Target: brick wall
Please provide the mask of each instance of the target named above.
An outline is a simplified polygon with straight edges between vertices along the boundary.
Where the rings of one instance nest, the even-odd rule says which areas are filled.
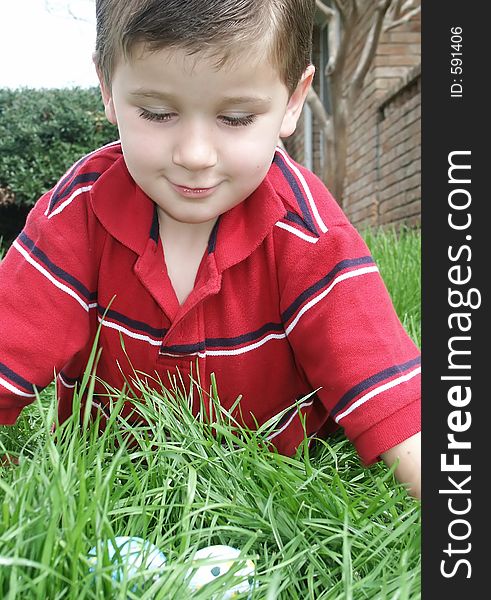
[[[397,87],[388,93],[379,106],[378,117],[378,142],[379,154],[377,168],[378,190],[378,205],[377,224],[383,225],[390,224],[398,225],[403,222],[410,226],[420,224],[421,206],[421,170],[420,166],[421,154],[421,87],[420,67],[413,68]]]
[[[382,34],[373,63],[365,79],[363,91],[356,104],[350,119],[348,134],[347,168],[343,207],[350,220],[358,227],[406,223],[417,226],[420,222],[421,193],[420,180],[420,64],[421,60],[420,45],[420,19],[418,15],[410,21]],[[374,3],[365,3],[366,11],[361,15],[353,37],[348,62],[348,74],[353,74],[369,27]],[[303,145],[304,137],[303,122],[299,122],[296,134],[284,144],[299,163],[304,157]],[[314,119],[314,171],[320,175],[322,171],[321,139]],[[314,31],[314,46],[313,61],[318,71],[324,67],[320,63],[319,30]],[[314,86],[319,89],[319,75]]]

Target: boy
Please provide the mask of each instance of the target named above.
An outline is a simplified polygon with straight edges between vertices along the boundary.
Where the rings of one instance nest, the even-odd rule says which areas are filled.
[[[419,353],[400,325],[369,251],[321,182],[277,147],[278,139],[293,134],[315,72],[309,57],[315,0],[167,0],[97,0],[96,64],[107,118],[119,128],[120,140],[82,158],[37,204],[0,267],[0,424],[13,424],[24,406],[57,374],[60,422],[70,416],[72,392],[83,372],[98,328],[102,352],[97,375],[115,389],[131,383],[132,370],[148,375],[148,385],[180,373],[186,382],[197,361],[203,389],[209,389],[211,373],[216,374],[221,403],[228,409],[241,394],[240,416],[250,428],[288,409],[270,438],[280,452],[292,454],[304,436],[303,419],[308,436],[323,436],[341,425],[367,465],[382,457],[388,465],[400,458],[396,476],[420,497],[419,416]],[[101,384],[97,410],[107,411]]]

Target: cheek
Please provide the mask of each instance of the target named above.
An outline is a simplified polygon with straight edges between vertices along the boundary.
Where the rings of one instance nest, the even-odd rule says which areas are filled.
[[[125,152],[125,156],[135,164],[137,164],[141,167],[150,167],[162,159],[165,155],[166,146],[153,133],[150,129],[140,126],[136,123],[125,127],[120,127],[120,138]]]
[[[269,131],[261,128],[248,138],[244,139],[236,146],[234,154],[237,155],[237,162],[242,165],[247,165],[254,170],[261,169],[265,163],[270,163],[273,157],[275,149],[279,140],[276,130]]]
[[[263,157],[256,152],[244,155],[237,153],[237,158],[234,162],[228,169],[228,173],[234,177],[236,185],[248,195],[260,184],[267,174],[272,160],[271,153]]]
[[[224,160],[222,160],[222,164],[229,172],[247,180],[248,177],[255,176],[263,170],[265,158],[260,152],[259,154],[257,147],[252,147],[249,149],[236,149],[235,152],[224,155]]]

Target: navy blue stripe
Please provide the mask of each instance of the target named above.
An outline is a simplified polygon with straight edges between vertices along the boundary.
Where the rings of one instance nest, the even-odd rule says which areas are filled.
[[[30,253],[41,261],[53,275],[69,284],[75,289],[88,301],[95,301],[97,297],[97,292],[90,292],[80,281],[59,267],[49,259],[45,253],[39,249],[31,239],[23,232],[20,233],[19,238],[25,246],[29,249]]]
[[[286,413],[283,416],[275,426],[275,430],[279,430],[287,421],[291,416],[293,412],[297,411],[297,406],[293,407]]]
[[[157,207],[155,204],[154,209],[154,211],[151,228],[150,233],[150,238],[156,243],[158,243],[159,239],[159,224]]]
[[[217,239],[218,230],[220,218],[220,216],[219,216],[211,232],[210,237],[208,243],[208,253],[212,253],[215,251]]]
[[[232,338],[206,338],[205,341],[190,345],[184,345],[162,346],[161,351],[183,354],[188,354],[199,351],[203,352],[207,349],[219,350],[236,346],[255,341],[261,338],[266,334],[274,332],[284,332],[284,328],[282,324],[278,323],[267,323],[257,330],[253,332],[248,333]]]
[[[89,154],[78,161],[68,173],[65,178],[61,181],[59,183],[55,188],[51,197],[49,211],[50,213],[53,207],[53,202],[59,195],[64,186],[71,180],[74,174],[90,157]]]
[[[252,342],[264,336],[265,334],[273,332],[284,332],[283,324],[279,323],[267,323],[255,331],[231,338],[206,338],[205,343],[207,348],[212,348],[217,349],[230,347],[240,345],[248,342]]]
[[[34,393],[34,385],[26,380],[22,377],[13,371],[4,364],[0,363],[0,373],[8,378],[12,382],[23,388],[25,392],[26,391],[30,393]]]
[[[295,213],[288,211],[285,217],[287,220],[301,226],[301,227],[305,229],[317,237],[319,237],[319,235],[317,231],[310,228],[306,222],[298,215]]]
[[[201,342],[194,344],[165,346],[161,346],[160,353],[169,353],[187,355],[205,351],[205,342]]]
[[[71,385],[75,385],[79,380],[78,378],[73,378],[66,375],[65,373],[61,372],[59,374],[67,384]]]
[[[90,172],[92,173],[84,173],[79,175],[74,179],[70,185],[61,192],[55,192],[52,197],[50,203],[50,208],[49,212],[52,212],[55,207],[60,201],[66,197],[72,192],[74,188],[83,183],[95,183],[102,173]]]
[[[299,406],[301,403],[300,401],[304,398],[301,396],[296,399],[296,402],[299,404],[294,406],[284,414],[276,425],[274,430],[279,430],[291,417],[294,412],[298,412],[300,410]],[[315,394],[310,397],[314,405],[316,400],[318,401],[318,396]],[[306,406],[302,408],[309,408]]]
[[[99,305],[97,309],[100,316],[105,316],[119,323],[127,326],[134,330],[146,333],[158,339],[163,338],[168,330],[164,329],[157,329],[143,322],[129,318],[121,313],[110,309],[109,310]]]
[[[366,390],[374,385],[392,377],[397,374],[401,374],[421,362],[421,356],[416,357],[416,358],[399,365],[395,365],[384,370],[364,380],[360,383],[352,388],[340,399],[331,412],[331,416],[334,417],[352,401],[356,397]]]
[[[299,187],[295,178],[279,153],[276,153],[273,163],[276,163],[282,172],[285,178],[288,182],[294,193],[302,213],[304,220],[307,225],[309,230],[317,234],[317,230],[314,223],[306,201]]]
[[[340,271],[348,268],[365,264],[375,264],[371,256],[366,256],[355,259],[347,259],[340,262],[325,276],[320,280],[308,288],[301,294],[297,298],[282,314],[283,323],[286,323],[304,302],[320,290],[328,285]]]

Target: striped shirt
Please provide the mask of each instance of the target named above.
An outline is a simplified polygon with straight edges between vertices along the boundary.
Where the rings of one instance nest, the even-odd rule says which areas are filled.
[[[242,423],[251,428],[281,414],[270,439],[280,452],[291,455],[305,436],[322,436],[341,425],[366,465],[420,429],[420,353],[402,327],[368,248],[320,180],[295,162],[283,150],[278,148],[267,176],[251,196],[218,218],[198,271],[195,287],[181,307],[168,277],[159,232],[156,206],[130,178],[118,141],[83,157],[34,207],[23,230],[0,265],[0,424],[14,424],[22,409],[57,375],[60,421],[71,413],[73,390],[81,378],[99,328],[101,353],[97,376],[116,390],[131,382],[135,372],[148,374],[148,385],[156,387],[179,373],[186,384],[198,369],[202,387],[207,391],[215,374],[221,404],[228,410],[241,395],[238,409]],[[95,384],[103,409],[108,388]]]

